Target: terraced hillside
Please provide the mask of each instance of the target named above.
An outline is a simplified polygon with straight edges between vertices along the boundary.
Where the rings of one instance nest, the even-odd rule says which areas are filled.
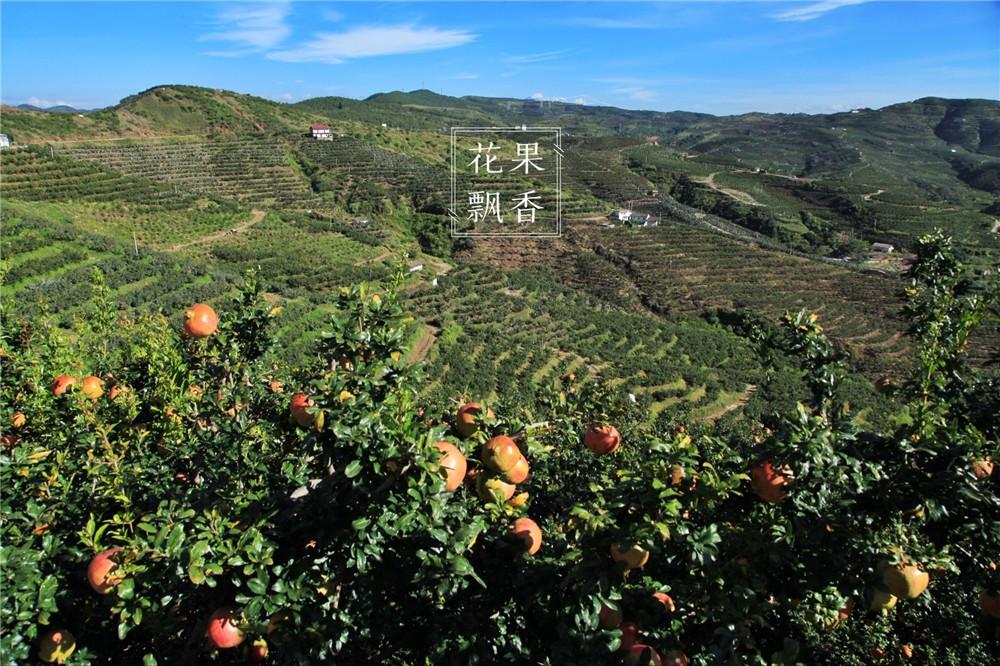
[[[538,388],[550,386],[566,373],[576,373],[581,382],[591,373],[598,373],[647,401],[655,414],[671,406],[706,415],[742,394],[761,368],[748,342],[724,330],[697,320],[670,324],[648,316],[625,312],[579,290],[561,286],[541,275],[528,272],[507,274],[482,266],[463,266],[438,279],[437,287],[425,282],[406,297],[405,305],[427,322],[435,339],[429,358],[429,375],[435,378],[427,392],[433,402],[442,403],[458,391],[491,398],[530,398]]]
[[[87,232],[59,219],[54,220],[22,212],[17,213],[5,206],[2,216],[3,234],[0,249],[6,268],[2,288],[5,297],[10,297],[18,310],[35,312],[41,306],[64,322],[81,313],[80,309],[92,295],[91,275],[96,270],[101,273],[114,301],[130,308],[179,312],[192,302],[213,300],[235,288],[237,276],[213,266],[142,248],[138,254],[130,241]]]
[[[599,225],[572,225],[561,243],[532,242],[478,243],[465,258],[508,268],[523,266],[548,267],[565,282],[632,308],[642,308],[672,320],[715,310],[747,310],[774,320],[786,310],[805,308],[819,312],[825,326],[870,368],[889,368],[903,361],[906,352],[902,324],[896,315],[901,305],[897,294],[903,286],[898,281],[837,267],[680,224],[665,222],[654,228],[606,228]]]
[[[79,161],[94,162],[121,173],[153,180],[205,195],[213,195],[256,204],[305,206],[313,196],[307,181],[294,167],[283,141],[273,136],[257,135],[231,139],[208,141],[163,142],[131,142],[127,144],[94,144],[58,146],[58,153]]]
[[[123,201],[147,207],[178,208],[187,206],[193,197],[189,193],[138,175],[127,175],[98,164],[76,161],[47,148],[30,147],[17,150],[4,151],[0,157],[0,165],[4,198],[30,200]]]

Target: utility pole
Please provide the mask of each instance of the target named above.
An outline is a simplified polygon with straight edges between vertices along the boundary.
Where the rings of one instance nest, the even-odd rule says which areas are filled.
[[[138,256],[139,252],[138,253],[137,239],[135,230],[133,228],[133,233],[134,249],[135,255]]]

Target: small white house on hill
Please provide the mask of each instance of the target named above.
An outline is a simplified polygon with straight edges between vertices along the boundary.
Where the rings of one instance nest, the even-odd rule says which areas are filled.
[[[632,218],[632,211],[627,209],[619,209],[611,212],[608,217],[613,222],[626,223]]]
[[[871,251],[875,252],[886,253],[892,253],[895,249],[893,245],[885,243],[879,243],[877,242],[872,244]]]
[[[5,134],[0,134],[0,149],[5,148],[9,148],[11,144],[9,137]]]
[[[332,140],[333,137],[331,129],[328,125],[311,125],[310,130],[312,138],[320,140]]]

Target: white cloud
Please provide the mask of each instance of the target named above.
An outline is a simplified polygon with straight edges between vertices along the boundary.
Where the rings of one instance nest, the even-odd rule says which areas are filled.
[[[444,30],[432,27],[421,28],[410,25],[378,26],[356,27],[340,33],[317,33],[312,40],[284,50],[273,51],[267,54],[268,59],[290,62],[319,62],[331,64],[340,64],[350,59],[368,57],[422,52],[459,46],[476,39],[477,35],[463,30]]]
[[[35,96],[30,96],[23,102],[29,105],[41,108],[48,108],[56,106],[72,106],[76,109],[76,105],[63,100],[52,100],[39,98]]]
[[[531,99],[537,101],[553,101],[567,103],[579,104],[583,105],[588,103],[586,98],[581,96],[572,99],[562,96],[549,96],[539,92],[535,92],[528,97]]]
[[[282,101],[291,101],[295,98],[294,97],[291,93],[287,92],[285,92],[280,96]]]
[[[506,62],[523,64],[540,62],[557,59],[566,54],[569,50],[558,50],[529,54],[509,56],[503,59]]]
[[[206,54],[222,57],[236,57],[276,47],[292,33],[286,21],[290,8],[290,4],[282,2],[235,7],[228,7],[220,12],[214,21],[215,31],[203,34],[198,38],[203,41],[229,42],[234,49],[225,51],[211,51]]]
[[[321,11],[321,15],[324,20],[331,22],[336,22],[340,21],[344,18],[343,14],[335,10],[331,9],[324,9]]]
[[[446,78],[449,78],[455,80],[467,80],[478,79],[480,75],[477,73],[466,72],[462,72]]]
[[[772,18],[781,21],[807,21],[815,19],[829,12],[845,6],[861,4],[868,0],[822,0],[822,1],[807,5],[798,7],[773,14]]]
[[[644,87],[636,86],[620,86],[613,89],[614,94],[624,95],[634,100],[641,101],[646,101],[654,98],[657,96],[656,92]]]

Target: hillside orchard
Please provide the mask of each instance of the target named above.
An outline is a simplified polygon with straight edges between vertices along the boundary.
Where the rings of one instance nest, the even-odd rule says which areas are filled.
[[[166,316],[118,314],[99,288],[71,330],[58,330],[42,315],[15,321],[6,302],[0,349],[2,357],[2,639],[4,663],[200,664],[237,662],[379,664],[876,664],[881,663],[994,664],[1000,649],[1000,475],[996,471],[1000,385],[964,361],[965,342],[980,323],[996,314],[997,292],[968,293],[948,239],[930,235],[919,242],[905,302],[916,357],[911,374],[879,383],[899,416],[858,429],[840,392],[850,372],[814,315],[787,313],[762,341],[796,360],[811,397],[782,416],[707,424],[654,421],[618,391],[598,381],[558,382],[530,408],[458,395],[447,409],[426,412],[417,395],[430,378],[404,358],[405,317],[395,295],[398,282],[341,289],[312,363],[293,370],[267,361],[280,315],[252,276],[232,302],[183,306]]]

